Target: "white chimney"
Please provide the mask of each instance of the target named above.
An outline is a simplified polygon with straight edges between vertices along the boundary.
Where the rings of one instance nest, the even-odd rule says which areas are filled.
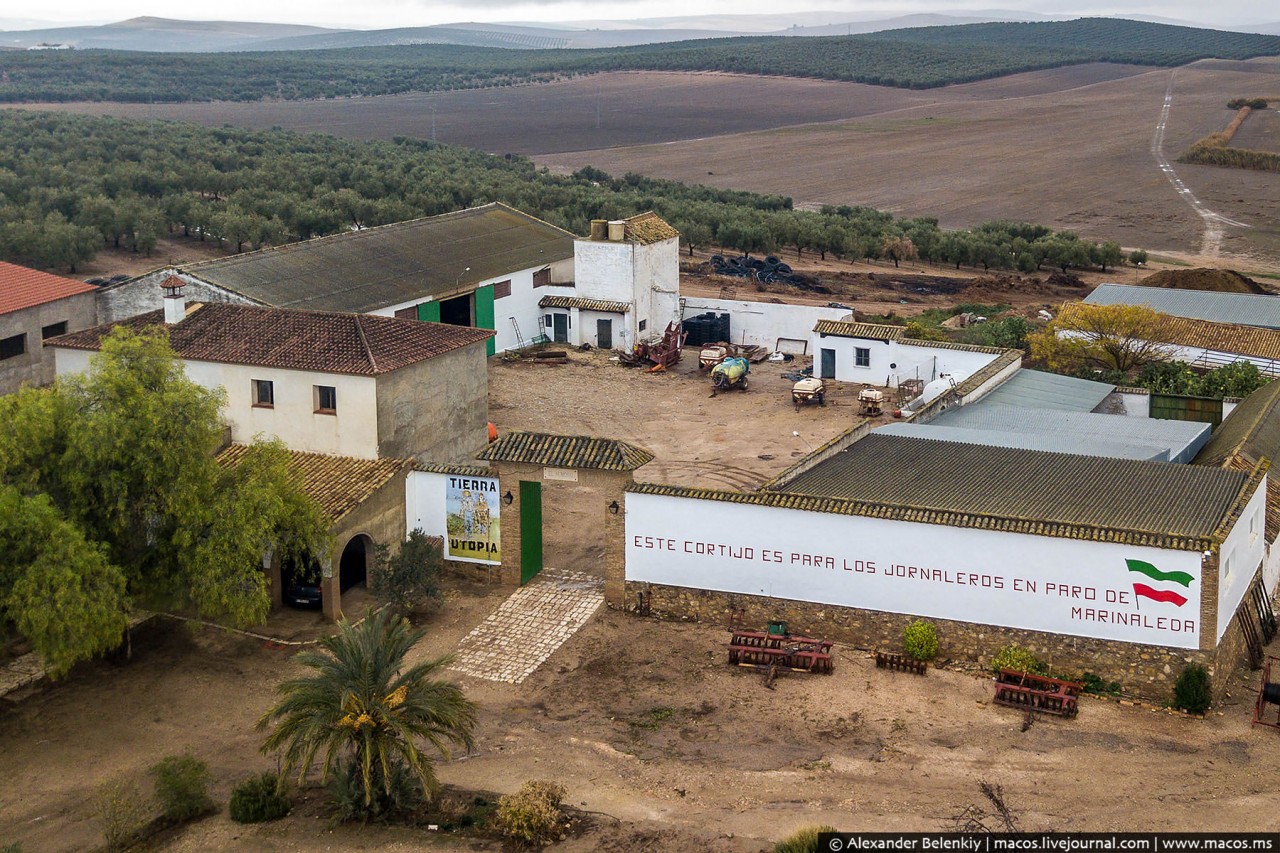
[[[173,325],[179,323],[185,318],[186,308],[186,302],[183,293],[184,282],[176,276],[171,275],[161,285],[164,292],[164,316],[166,325]]]

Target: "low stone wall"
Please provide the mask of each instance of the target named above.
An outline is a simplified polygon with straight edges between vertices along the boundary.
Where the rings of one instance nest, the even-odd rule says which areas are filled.
[[[500,574],[502,568],[498,565],[460,561],[445,559],[443,563],[443,569],[446,574],[478,583],[499,583],[501,579]]]
[[[1185,665],[1198,662],[1209,670],[1217,696],[1221,693],[1241,651],[1238,625],[1233,625],[1217,653],[1128,643],[930,618],[938,631],[940,659],[986,667],[999,650],[1013,643],[1027,649],[1046,662],[1050,672],[1075,676],[1089,671],[1108,681],[1118,681],[1125,693],[1157,704],[1171,700],[1173,686]],[[691,620],[727,626],[731,624],[763,626],[774,620],[786,621],[792,632],[848,644],[856,648],[900,651],[904,629],[916,616],[780,599],[628,581],[626,585],[626,608],[633,609],[645,594],[651,614],[660,618]]]

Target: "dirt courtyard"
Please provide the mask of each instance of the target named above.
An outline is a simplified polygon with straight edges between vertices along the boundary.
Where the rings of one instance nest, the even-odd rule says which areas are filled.
[[[935,830],[978,797],[978,781],[999,783],[1023,828],[1089,830],[1280,830],[1273,797],[1280,777],[1280,732],[1249,725],[1255,676],[1243,674],[1227,702],[1203,720],[1088,698],[1077,720],[1040,719],[1025,732],[1021,712],[990,705],[990,681],[972,674],[938,669],[923,677],[877,670],[863,651],[840,646],[831,676],[785,675],[767,690],[759,673],[726,664],[723,626],[669,623],[603,610],[523,684],[515,686],[456,676],[480,710],[475,750],[438,766],[441,781],[472,791],[506,793],[532,778],[552,778],[568,786],[570,805],[595,813],[583,833],[554,848],[569,851],[762,851],[798,826],[822,821],[846,830]],[[94,850],[101,841],[88,804],[95,785],[120,773],[145,781],[145,769],[164,755],[190,750],[211,765],[215,798],[224,804],[233,783],[275,765],[256,751],[261,737],[252,729],[279,680],[299,673],[289,651],[243,637],[161,621],[137,635],[131,662],[84,665],[64,681],[0,711],[0,770],[7,783],[0,792],[0,843],[19,842],[24,851]],[[497,842],[446,836],[411,827],[333,826],[318,805],[322,793],[311,789],[283,822],[244,826],[232,823],[223,810],[145,848],[156,850],[501,850]],[[414,656],[446,653],[505,597],[503,589],[456,582]]]
[[[570,804],[589,813],[582,832],[555,848],[570,851],[762,851],[800,825],[823,822],[848,830],[934,830],[979,796],[978,781],[999,783],[1024,828],[1094,830],[1280,829],[1273,794],[1280,782],[1280,731],[1249,726],[1257,675],[1242,671],[1225,703],[1201,720],[1101,699],[1086,699],[1077,720],[1040,719],[1025,732],[1021,713],[990,705],[991,682],[979,674],[944,668],[922,677],[876,670],[866,651],[837,645],[834,675],[787,674],[767,689],[759,672],[727,665],[725,625],[674,623],[603,609],[521,685],[509,685],[453,674],[479,708],[476,749],[438,766],[441,781],[467,791],[509,793],[533,777],[565,783]],[[93,850],[101,839],[89,805],[95,785],[122,773],[145,783],[146,768],[164,756],[189,750],[210,763],[218,802],[245,776],[274,767],[252,725],[271,703],[277,682],[299,673],[291,647],[159,618],[134,636],[132,660],[79,666],[67,679],[15,702],[0,702],[0,843],[21,842],[23,851]],[[638,472],[641,479],[736,488],[754,487],[853,422],[855,385],[839,388],[825,408],[793,409],[781,373],[796,363],[757,365],[748,390],[709,397],[709,384],[689,359],[667,376],[622,368],[602,352],[574,353],[568,366],[494,365],[491,374],[492,416],[501,427],[608,435],[649,447],[659,458]],[[302,793],[291,816],[278,823],[242,827],[221,813],[153,841],[151,850],[501,850],[500,843],[403,827],[332,826],[316,789]],[[413,659],[446,654],[507,597],[506,589],[451,579],[442,611],[424,621],[427,632]],[[592,527],[572,513],[547,513],[548,564],[592,563]],[[285,613],[262,629],[273,636],[302,636],[309,628],[298,613]]]

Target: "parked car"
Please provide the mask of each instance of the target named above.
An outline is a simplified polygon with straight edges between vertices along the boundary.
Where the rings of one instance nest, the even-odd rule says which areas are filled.
[[[301,608],[320,608],[323,603],[322,589],[318,578],[313,580],[293,580],[286,586],[283,597],[285,602],[291,606]]]

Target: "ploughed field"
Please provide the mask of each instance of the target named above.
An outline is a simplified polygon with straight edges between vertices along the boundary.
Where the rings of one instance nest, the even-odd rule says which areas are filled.
[[[573,171],[589,164],[615,175],[631,172],[727,188],[788,195],[800,206],[834,204],[868,205],[900,215],[933,216],[945,227],[970,227],[992,219],[1023,219],[1154,252],[1198,254],[1204,244],[1204,222],[1165,176],[1152,153],[1153,137],[1170,81],[1173,98],[1164,139],[1164,155],[1173,162],[1192,142],[1225,126],[1230,98],[1280,93],[1280,61],[1264,59],[1245,62],[1207,61],[1171,70],[1104,64],[1074,66],[922,91],[826,81],[705,73],[615,72],[535,85],[441,93],[295,102],[177,104],[83,104],[31,105],[58,110],[329,133],[356,138],[420,137],[502,153],[525,154],[553,170]],[[1180,178],[1208,209],[1252,227],[1227,227],[1216,247],[1234,263],[1273,265],[1280,257],[1280,175],[1223,168],[1174,164]],[[1261,147],[1274,113],[1250,117],[1236,144]]]

